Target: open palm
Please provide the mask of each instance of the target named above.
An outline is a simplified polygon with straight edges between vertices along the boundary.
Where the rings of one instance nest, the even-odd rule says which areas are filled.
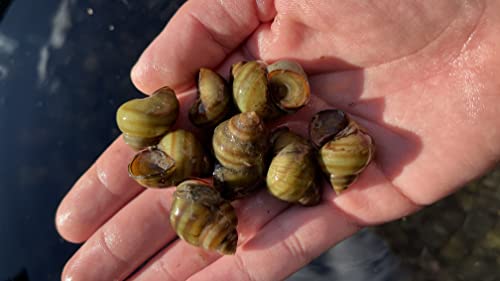
[[[185,113],[194,98],[193,91],[187,91],[193,84],[195,74],[200,67],[217,67],[226,76],[230,65],[239,60],[261,59],[269,62],[284,58],[299,61],[310,75],[312,96],[310,104],[294,115],[279,121],[304,134],[310,117],[320,109],[338,108],[350,113],[373,137],[378,149],[375,160],[349,189],[338,196],[326,187],[321,205],[309,208],[288,205],[271,197],[265,190],[235,203],[239,220],[239,245],[235,256],[221,256],[203,251],[177,239],[168,221],[173,189],[145,190],[127,177],[127,165],[134,152],[118,138],[79,180],[61,203],[56,216],[56,224],[61,235],[69,241],[85,243],[67,264],[63,274],[65,280],[174,280],[272,280],[283,279],[336,243],[365,226],[381,223],[407,215],[449,194],[468,181],[484,172],[500,158],[500,38],[499,1],[313,1],[192,0],[185,4],[162,32],[144,53],[132,72],[133,81],[145,94],[165,85],[173,86],[179,93],[182,109],[178,126],[191,128]]]

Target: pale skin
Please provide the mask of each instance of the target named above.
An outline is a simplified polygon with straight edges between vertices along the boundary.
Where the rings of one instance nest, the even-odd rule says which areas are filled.
[[[322,203],[315,207],[290,206],[271,197],[265,189],[234,204],[239,218],[239,245],[235,256],[222,256],[193,247],[178,239],[169,224],[168,217],[173,189],[145,190],[127,177],[127,165],[134,152],[118,138],[77,182],[60,204],[56,217],[57,228],[62,237],[71,242],[86,242],[67,263],[62,276],[63,280],[221,280],[279,280],[288,276],[332,246],[365,226],[381,224],[410,214],[452,193],[464,184],[484,173],[500,159],[500,15],[500,1],[341,1],[191,0],[182,7],[162,32],[143,53],[130,75],[136,87],[147,94],[164,85],[171,85],[179,94],[182,110],[176,126],[191,129],[185,113],[194,98],[194,75],[200,67],[210,67],[227,76],[229,66],[236,61],[258,59],[270,62],[284,58],[299,61],[309,74],[312,91],[311,104],[296,114],[276,123],[286,123],[303,135],[312,114],[319,110],[334,107],[348,112],[373,136],[377,149],[375,160],[349,189],[338,196],[325,185]]]

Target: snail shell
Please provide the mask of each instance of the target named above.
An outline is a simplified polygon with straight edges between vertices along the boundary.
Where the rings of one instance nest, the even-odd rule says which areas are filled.
[[[201,68],[199,72],[197,85],[199,96],[190,109],[189,116],[190,121],[197,127],[211,127],[216,125],[221,122],[230,110],[230,98],[231,100],[230,92],[225,80],[217,73],[209,69]]]
[[[171,185],[170,179],[174,173],[175,169],[175,163],[174,159],[153,145],[140,151],[134,156],[128,167],[129,176],[141,185],[145,187],[163,187]]]
[[[184,130],[176,130],[165,135],[161,140],[157,146],[150,147],[137,153],[129,165],[129,176],[145,187],[154,188],[171,186],[191,177],[200,177],[208,175],[211,167],[210,162],[202,146],[193,134]]]
[[[231,69],[231,76],[233,92],[233,99],[240,112],[256,112],[261,118],[268,119],[273,118],[280,114],[270,99],[268,92],[268,83],[266,66],[264,63],[257,61],[250,61],[248,62],[240,62],[233,65]]]
[[[320,189],[316,181],[316,170],[315,155],[313,147],[304,139],[298,135],[291,132],[286,127],[277,131],[273,135],[273,151],[277,152],[270,164],[266,179],[267,188],[272,195],[284,201],[306,205],[314,205],[319,203],[321,198]]]
[[[268,72],[269,90],[270,96],[273,103],[282,110],[287,113],[293,113],[308,103],[310,96],[310,88],[307,76],[300,64],[292,61],[282,60],[272,64],[267,67]]]
[[[236,197],[228,199],[233,199],[242,197],[254,190],[261,181],[265,167],[265,158],[268,147],[268,142],[267,131],[261,118],[254,112],[246,112],[234,116],[215,127],[212,143],[214,154],[222,167],[214,173],[214,180],[217,188],[224,194],[232,194]],[[252,179],[247,178],[249,174],[253,175]]]
[[[318,113],[313,118],[310,125],[310,135],[312,142],[321,147],[318,154],[318,160],[322,171],[328,175],[331,185],[337,194],[344,190],[357,179],[358,175],[366,168],[373,158],[375,151],[375,147],[372,138],[356,123],[340,110],[326,110]],[[342,124],[347,124],[343,129]]]
[[[155,145],[165,133],[169,131],[174,124],[177,118],[179,110],[179,104],[174,91],[168,87],[163,87],[154,92],[150,97],[139,99],[134,99],[126,102],[120,106],[117,112],[116,118],[119,129],[122,131],[124,140],[126,143],[136,150],[142,149],[148,146]]]
[[[207,250],[214,250],[225,255],[234,254],[236,250],[238,235],[236,230],[237,222],[236,212],[229,202],[223,199],[216,190],[206,183],[199,180],[187,180],[178,185],[176,190],[173,195],[173,200],[170,215],[170,223],[180,238],[192,245],[200,247]]]

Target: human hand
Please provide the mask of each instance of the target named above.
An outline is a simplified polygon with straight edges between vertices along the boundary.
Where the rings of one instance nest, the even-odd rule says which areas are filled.
[[[346,111],[372,135],[377,146],[376,157],[356,182],[339,196],[326,186],[321,204],[314,207],[291,206],[273,198],[264,190],[235,204],[238,216],[239,245],[235,256],[220,256],[191,246],[177,238],[170,226],[168,216],[173,189],[145,190],[127,176],[127,165],[134,152],[118,138],[78,181],[62,202],[56,216],[56,224],[61,236],[72,242],[86,242],[68,262],[62,276],[63,280],[121,280],[133,273],[131,280],[243,280],[276,280],[284,278],[336,243],[365,226],[383,223],[409,214],[451,193],[466,182],[483,173],[500,159],[500,65],[500,19],[497,15],[500,5],[499,1],[403,1],[396,4],[389,0],[364,2],[342,1],[235,1],[193,0],[186,3],[143,54],[132,72],[132,80],[145,94],[165,85],[172,85],[179,93],[182,110],[178,126],[190,128],[186,112],[194,97],[191,87],[199,67],[217,67],[225,75],[234,61],[256,59],[270,61],[285,58],[300,62],[310,75],[312,95],[310,104],[294,115],[279,121],[304,134],[307,122],[316,111],[334,107]]]

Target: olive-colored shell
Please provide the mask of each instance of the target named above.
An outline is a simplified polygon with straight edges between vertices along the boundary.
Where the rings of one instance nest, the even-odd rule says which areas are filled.
[[[237,217],[234,209],[229,202],[223,199],[216,190],[206,183],[199,180],[187,180],[178,185],[176,190],[173,195],[173,200],[170,215],[170,222],[173,228],[181,239],[192,245],[200,247],[207,250],[213,250],[225,255],[230,255],[235,253],[237,244],[238,236],[236,229],[237,223]]]
[[[288,202],[297,203],[304,205],[314,205],[319,203],[321,198],[320,186],[316,183],[316,172],[317,168],[315,160],[315,152],[311,145],[303,138],[287,130],[280,130],[275,133],[279,135],[274,138],[273,147],[273,151],[277,151],[277,155],[272,160],[267,173],[266,181],[267,187],[270,193],[277,198]]]
[[[248,62],[240,62],[233,65],[231,69],[233,96],[234,101],[240,112],[255,112],[262,118],[267,119],[276,117],[278,114],[277,108],[273,105],[268,93],[268,83],[266,65],[258,61],[252,61]]]
[[[195,135],[188,131],[184,130],[176,130],[165,135],[160,141],[157,147],[169,155],[175,162],[175,170],[171,177],[171,183],[176,184],[190,177],[201,177],[208,176],[211,171],[211,164],[209,158],[202,145],[197,139]]]
[[[154,146],[151,146],[137,153],[129,164],[128,169],[129,176],[139,183],[141,185],[145,187],[164,187],[171,186],[171,183],[170,179],[174,173],[175,169],[175,160],[161,150]]]
[[[272,149],[272,155],[274,156],[275,155],[286,146],[293,143],[299,143],[308,144],[308,141],[302,137],[290,131],[288,127],[284,126],[283,126],[274,130],[271,134],[270,141]]]
[[[310,96],[310,88],[307,76],[300,64],[292,61],[282,60],[272,64],[267,67],[268,73],[268,83],[270,96],[273,103],[283,111],[289,113],[293,113],[308,103]]]
[[[310,136],[316,136],[316,139],[310,139],[317,144],[322,144],[318,154],[318,159],[321,169],[328,175],[331,185],[337,194],[344,190],[357,179],[358,175],[366,168],[371,161],[374,155],[375,147],[372,139],[359,125],[349,118],[344,113],[340,114],[339,110],[320,111],[321,118],[314,117],[310,127]],[[347,126],[338,131],[338,124],[344,123],[343,118],[347,120]],[[326,129],[319,125],[323,124],[329,128]],[[315,120],[322,120],[321,122],[314,124]],[[322,133],[312,131],[317,130]],[[330,134],[324,132],[334,132]]]
[[[225,80],[217,73],[209,69],[201,68],[199,72],[197,88],[198,88],[198,98],[189,110],[189,120],[197,127],[210,127],[215,126],[223,120],[225,116],[229,113],[231,104],[230,101],[231,99],[230,90]]]
[[[268,147],[268,134],[261,118],[254,112],[246,112],[234,116],[215,127],[212,143],[214,154],[218,161],[225,168],[233,171],[223,171],[214,174],[217,189],[221,190],[222,194],[234,194],[236,198],[227,198],[233,199],[242,197],[251,192],[258,184],[262,179],[265,163],[265,158]],[[249,170],[252,173],[257,173],[255,182],[244,179],[237,180],[235,177],[247,175]],[[237,186],[233,184],[245,182],[245,186]],[[233,191],[222,192],[222,190],[227,188]],[[226,179],[218,176],[227,174]],[[231,181],[226,180],[231,177]]]
[[[184,130],[176,130],[165,135],[161,140],[157,146],[150,147],[137,153],[129,165],[129,176],[145,187],[154,188],[168,187],[176,184],[188,178],[195,177],[201,177],[209,175],[211,166],[209,159],[202,146],[193,134]]]
[[[163,87],[154,92],[150,97],[139,99],[134,99],[126,102],[120,106],[117,112],[116,119],[118,127],[123,133],[123,137],[126,143],[136,150],[142,149],[148,146],[155,145],[165,133],[169,131],[174,124],[178,116],[179,108],[179,104],[174,91],[168,87]]]

